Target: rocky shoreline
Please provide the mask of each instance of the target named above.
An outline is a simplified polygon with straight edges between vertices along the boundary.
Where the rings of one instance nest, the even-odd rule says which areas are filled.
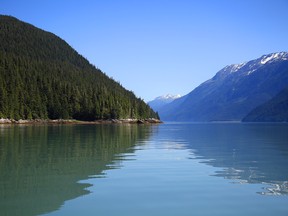
[[[71,119],[58,119],[54,120],[48,119],[42,119],[24,120],[20,119],[20,120],[9,119],[5,119],[1,118],[0,120],[0,124],[158,124],[163,123],[163,122],[157,119],[152,118],[146,119],[116,119],[104,120],[86,121],[82,121]]]

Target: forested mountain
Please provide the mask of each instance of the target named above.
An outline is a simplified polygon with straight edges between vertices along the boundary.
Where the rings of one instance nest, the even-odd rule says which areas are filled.
[[[90,120],[116,118],[157,118],[157,114],[141,99],[136,97],[133,92],[126,90],[118,83],[111,79],[98,69],[93,66],[73,49],[63,40],[51,33],[42,30],[9,16],[0,16],[0,118],[21,119],[35,119],[39,118],[44,119],[67,119],[71,118],[81,120]]]
[[[288,52],[280,52],[278,53],[272,53],[251,61],[239,64],[235,64],[227,66],[221,70],[212,78],[203,83],[188,94],[181,98],[175,100],[166,106],[159,110],[159,114],[162,120],[183,121],[240,121],[252,110],[258,106],[266,102],[272,98],[282,90],[288,86]]]
[[[283,90],[269,101],[257,107],[250,112],[243,120],[245,122],[288,122],[288,88],[286,88]]]

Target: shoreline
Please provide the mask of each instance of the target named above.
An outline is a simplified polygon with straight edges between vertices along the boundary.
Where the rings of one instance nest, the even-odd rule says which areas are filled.
[[[21,124],[21,125],[25,124],[29,125],[29,124],[33,125],[42,124],[52,124],[50,125],[57,124],[71,124],[84,125],[103,124],[159,124],[164,123],[160,120],[152,118],[146,119],[114,119],[104,120],[86,121],[71,119],[58,119],[54,120],[48,119],[42,119],[24,120],[20,119],[20,120],[9,119],[5,119],[1,118],[0,121],[0,125],[7,124],[9,125],[14,124],[16,125]]]

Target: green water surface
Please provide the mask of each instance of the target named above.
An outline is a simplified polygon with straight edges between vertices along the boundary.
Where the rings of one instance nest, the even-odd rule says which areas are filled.
[[[167,123],[159,125],[100,125],[14,126],[0,125],[0,215],[103,215],[127,216],[132,215],[166,216],[203,215],[278,215],[288,215],[288,124],[282,124],[201,123]]]

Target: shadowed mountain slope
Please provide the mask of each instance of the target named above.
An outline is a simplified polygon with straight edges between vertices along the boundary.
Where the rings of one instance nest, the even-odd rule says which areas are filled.
[[[245,63],[227,66],[221,70],[211,79],[205,82],[183,97],[175,100],[171,103],[159,110],[159,114],[162,120],[179,121],[240,121],[244,117],[252,110],[256,107],[271,99],[288,85],[288,52],[281,52],[279,53],[273,53]]]

